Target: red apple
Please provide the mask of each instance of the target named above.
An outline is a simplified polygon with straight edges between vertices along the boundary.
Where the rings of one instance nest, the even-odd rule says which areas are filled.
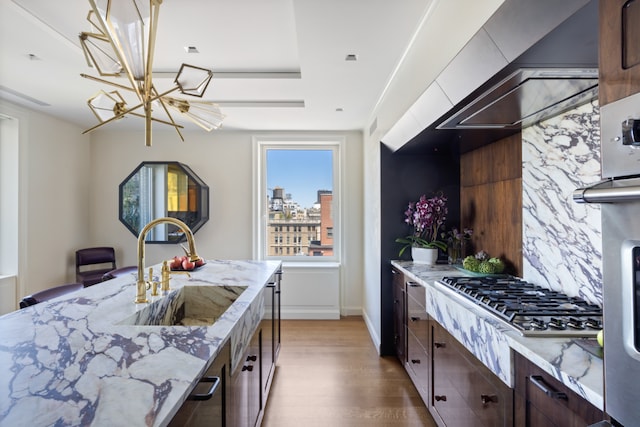
[[[185,258],[182,262],[182,268],[185,270],[193,270],[195,267],[195,263],[190,261],[188,258]]]
[[[170,268],[173,270],[181,269],[182,267],[182,258],[177,256],[176,256],[171,260],[170,264]]]
[[[200,266],[204,265],[205,262],[204,259],[201,258],[196,261],[195,260],[195,265],[196,267],[200,267]]]

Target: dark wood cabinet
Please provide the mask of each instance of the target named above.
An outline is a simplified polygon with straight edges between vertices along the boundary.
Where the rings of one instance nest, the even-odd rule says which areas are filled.
[[[167,426],[172,427],[181,427],[185,426],[196,427],[200,426],[217,427],[223,427],[232,426],[228,417],[229,403],[229,390],[230,345],[227,341],[216,358],[177,413]]]
[[[507,386],[426,313],[426,289],[421,284],[411,281],[398,268],[393,268],[394,322],[394,330],[396,353],[424,402],[439,426],[511,426],[513,419],[513,401],[512,390]]]
[[[263,399],[266,402],[275,370],[275,366],[279,352],[280,346],[281,319],[280,312],[280,294],[281,272],[276,272],[270,279],[264,291],[264,315],[261,324],[262,334],[261,365],[262,369],[261,380]]]
[[[536,427],[540,426],[551,427],[583,427],[604,420],[604,413],[537,366],[519,353],[514,353],[515,371],[515,426]]]
[[[406,350],[407,346],[406,335],[406,308],[405,281],[403,273],[394,268],[392,271],[393,301],[394,321],[394,339],[395,353],[397,357],[403,365],[406,363]]]
[[[430,409],[438,424],[450,427],[459,426],[482,426],[493,427],[513,425],[513,400],[512,389],[507,386],[441,326],[436,322],[432,320],[432,350],[433,356],[432,375],[433,393]]]
[[[254,334],[246,351],[242,358],[243,362],[236,370],[231,377],[231,400],[230,411],[231,426],[242,426],[253,427],[259,424],[259,417],[261,413],[262,406],[261,367],[262,358],[261,356],[262,330],[259,328]]]
[[[406,281],[406,319],[407,329],[406,333],[407,343],[407,352],[406,369],[412,379],[415,386],[427,406],[430,399],[430,372],[431,356],[430,358],[429,319],[425,308],[426,302],[425,297],[426,291],[423,286],[414,282]]]
[[[278,358],[281,340],[281,312],[280,308],[281,282],[281,271],[277,271],[269,280],[264,290],[264,316],[257,329],[252,336],[250,343],[242,358],[243,363],[238,367],[231,377],[230,409],[231,427],[252,427],[261,424],[272,381],[275,374],[275,366]]]
[[[599,5],[599,35],[600,39],[599,58],[599,101],[602,106],[633,94],[640,92],[640,0],[600,0]]]
[[[407,280],[402,272],[394,268],[392,271],[393,283],[394,313],[394,339],[396,355],[405,368],[426,405],[428,405],[430,393],[429,373],[431,361],[428,349],[430,348],[429,337],[428,317],[425,307],[425,289],[422,285]]]

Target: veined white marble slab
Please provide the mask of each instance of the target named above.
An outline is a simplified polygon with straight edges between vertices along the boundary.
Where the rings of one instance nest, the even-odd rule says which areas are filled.
[[[96,425],[105,426],[162,426],[169,422],[193,387],[215,358],[223,344],[230,340],[232,371],[238,363],[263,315],[264,288],[272,274],[280,268],[280,262],[242,261],[208,261],[206,265],[191,273],[191,277],[180,275],[171,276],[171,295],[151,298],[153,302],[163,298],[170,299],[184,286],[208,286],[247,287],[212,326],[140,326],[120,324],[124,320],[145,310],[149,304],[134,304],[136,289],[134,275],[123,276],[50,301],[38,304],[0,317],[0,426]],[[158,264],[153,270],[161,271]]]
[[[524,337],[509,328],[486,311],[469,301],[457,297],[443,285],[437,281],[445,276],[465,276],[464,272],[447,265],[428,266],[423,264],[415,264],[409,261],[392,261],[392,265],[398,268],[411,280],[426,287],[426,308],[428,313],[506,384],[510,387],[514,386],[512,349],[517,351],[599,409],[603,409],[603,365],[602,360],[592,355],[573,342],[571,338],[537,338]]]

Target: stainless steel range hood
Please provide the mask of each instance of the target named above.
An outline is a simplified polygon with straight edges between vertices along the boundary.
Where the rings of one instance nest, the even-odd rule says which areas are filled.
[[[458,149],[465,152],[509,136],[532,124],[576,107],[598,97],[598,0],[505,0],[503,4],[428,87],[419,98],[383,137],[382,142],[393,150],[405,153]]]
[[[577,0],[573,6],[578,10],[515,59],[506,67],[486,82],[450,111],[448,116],[437,124],[436,129],[519,129],[553,116],[595,99],[598,94],[597,42],[598,32],[598,1],[582,2]],[[556,7],[523,0],[507,0],[503,6],[511,10],[498,15],[487,30],[496,32],[495,27],[507,27],[516,12],[520,17],[532,11],[527,7],[539,7],[538,23],[549,22],[557,11]],[[468,55],[467,66],[472,67],[474,62],[483,61],[481,56]],[[513,26],[509,35],[515,37],[517,29]]]
[[[578,105],[591,101],[598,96],[598,68],[519,68],[437,126],[437,129],[476,129],[499,128],[521,128],[559,114]]]

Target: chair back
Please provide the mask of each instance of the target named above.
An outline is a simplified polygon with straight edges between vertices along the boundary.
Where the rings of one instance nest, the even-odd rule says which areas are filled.
[[[110,280],[121,276],[130,274],[137,273],[137,266],[125,266],[127,267],[123,267],[112,270],[106,273],[102,276],[102,281]]]
[[[82,283],[71,283],[58,286],[40,291],[28,296],[23,297],[19,304],[20,308],[25,308],[39,303],[45,301],[85,288]]]
[[[94,247],[82,249],[76,251],[76,278],[77,282],[83,283],[85,287],[101,282],[104,274],[116,268],[115,252],[113,247]]]

